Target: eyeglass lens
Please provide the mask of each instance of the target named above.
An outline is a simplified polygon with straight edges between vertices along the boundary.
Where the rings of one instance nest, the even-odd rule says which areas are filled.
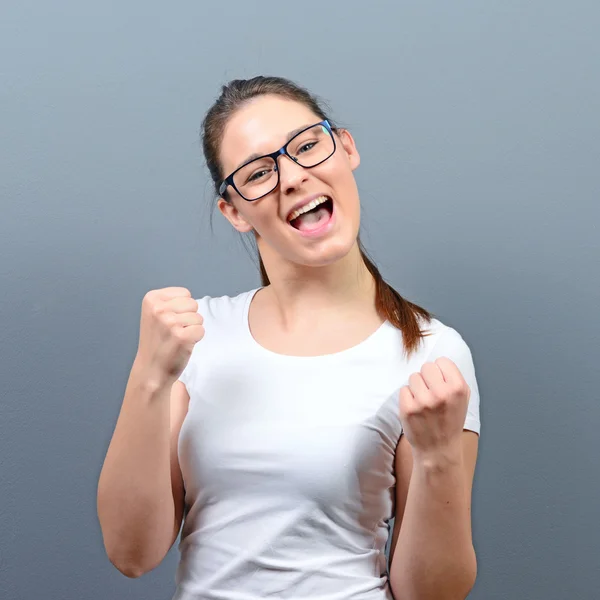
[[[330,157],[333,153],[335,148],[333,138],[327,128],[319,124],[302,132],[290,140],[287,147],[288,152],[296,161],[301,166],[308,168],[316,165]],[[275,161],[270,157],[256,159],[247,164],[235,173],[233,179],[239,193],[248,200],[256,199],[269,193],[277,186],[278,178]]]

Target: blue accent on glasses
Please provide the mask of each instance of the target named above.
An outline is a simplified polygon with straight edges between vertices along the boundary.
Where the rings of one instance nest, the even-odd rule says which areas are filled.
[[[248,201],[255,201],[269,194],[279,185],[280,179],[279,169],[277,167],[277,160],[281,155],[285,155],[290,158],[293,162],[305,168],[312,168],[326,161],[335,153],[336,145],[332,127],[327,119],[306,127],[291,138],[286,144],[276,151],[253,159],[243,164],[223,180],[219,187],[219,196],[224,197],[227,187],[231,185],[241,197]],[[275,170],[277,173],[277,181],[273,188],[266,193],[256,198],[249,199],[244,196],[237,187],[234,181],[235,174],[252,162],[265,159],[269,158],[273,160],[275,164]],[[292,156],[288,151],[288,146],[296,138],[308,130],[319,125],[322,126],[323,131],[329,134],[333,143],[333,150],[326,158],[309,167],[305,167],[299,162],[297,157]]]

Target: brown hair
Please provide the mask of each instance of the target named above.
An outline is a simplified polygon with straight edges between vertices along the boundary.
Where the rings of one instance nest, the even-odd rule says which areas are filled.
[[[259,76],[245,80],[234,80],[223,86],[221,94],[207,113],[202,124],[202,140],[205,159],[217,193],[224,176],[219,158],[220,144],[226,124],[235,111],[248,101],[260,95],[275,95],[304,104],[321,119],[328,119],[334,131],[339,130],[325,113],[321,101],[305,89],[287,79],[276,77]],[[406,300],[384,280],[378,269],[367,253],[360,240],[360,235],[357,240],[360,252],[366,266],[376,282],[376,308],[381,317],[402,331],[406,356],[416,351],[422,338],[429,334],[420,330],[419,317],[429,324],[434,315],[423,308]],[[259,267],[262,285],[267,286],[270,282],[259,252]]]

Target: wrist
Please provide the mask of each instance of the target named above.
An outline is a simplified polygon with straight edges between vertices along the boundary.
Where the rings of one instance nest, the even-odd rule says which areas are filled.
[[[177,379],[167,375],[162,371],[144,363],[137,358],[135,359],[131,372],[131,378],[134,386],[147,392],[153,394],[159,393],[165,389],[170,389]]]
[[[450,470],[457,467],[462,467],[463,463],[463,453],[462,444],[460,442],[443,447],[429,449],[425,451],[413,449],[413,460],[415,468],[421,468],[430,471],[441,471]]]

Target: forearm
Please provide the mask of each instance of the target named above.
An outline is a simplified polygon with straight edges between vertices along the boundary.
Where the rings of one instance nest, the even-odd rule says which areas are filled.
[[[174,520],[174,505],[171,486],[169,452],[169,386],[165,384],[158,387],[146,384],[134,366],[130,376],[121,410],[99,479],[97,501],[98,515],[108,556],[114,564],[124,572],[138,569],[147,564],[156,562],[167,551]]]
[[[400,531],[390,567],[390,583],[396,600],[464,600],[474,584],[477,568],[471,533],[471,519],[464,468],[462,458],[462,449],[458,448],[438,455],[425,458],[415,457]]]

